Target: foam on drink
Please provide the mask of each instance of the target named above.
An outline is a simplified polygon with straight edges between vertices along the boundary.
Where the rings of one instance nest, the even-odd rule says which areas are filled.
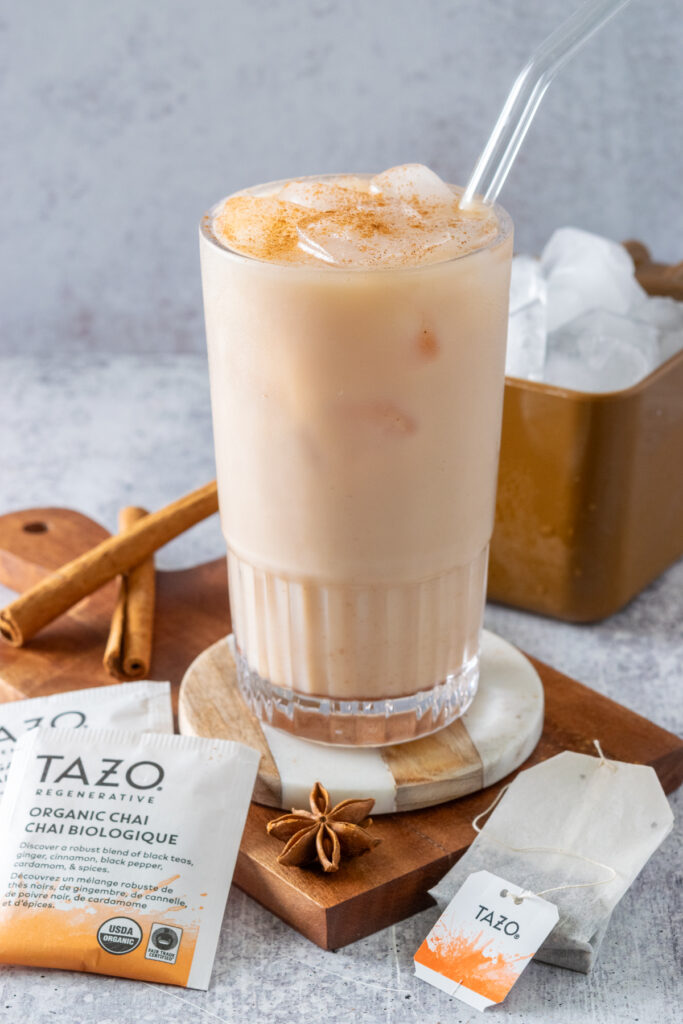
[[[305,178],[270,187],[264,192],[249,190],[228,197],[213,211],[212,230],[220,244],[246,255],[274,263],[316,264],[358,268],[414,266],[438,262],[466,254],[489,243],[497,234],[499,224],[492,208],[476,203],[464,211],[459,205],[460,191],[446,184],[424,165],[400,165],[373,177],[342,175],[322,180]]]

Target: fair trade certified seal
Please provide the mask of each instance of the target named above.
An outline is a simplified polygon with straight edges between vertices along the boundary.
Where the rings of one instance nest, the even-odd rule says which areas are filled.
[[[97,934],[98,943],[105,951],[114,955],[122,955],[133,951],[140,945],[142,938],[142,930],[135,920],[125,917],[114,917],[107,920],[100,925]]]
[[[144,958],[170,964],[175,964],[177,957],[183,929],[174,926],[158,923],[152,925],[146,952]]]

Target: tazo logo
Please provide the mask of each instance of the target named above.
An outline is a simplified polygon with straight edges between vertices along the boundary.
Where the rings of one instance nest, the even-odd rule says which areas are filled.
[[[66,780],[75,781],[87,786],[104,787],[119,787],[123,780],[134,789],[146,790],[158,787],[164,778],[164,768],[155,761],[140,761],[122,768],[123,759],[101,758],[96,766],[89,764],[86,770],[82,758],[78,757],[67,765],[59,764],[65,760],[64,755],[37,755],[37,760],[45,762],[40,780],[41,783],[57,784]]]
[[[79,728],[85,726],[86,722],[86,715],[82,711],[72,710],[68,710],[57,713],[50,721],[45,721],[45,726]],[[6,725],[0,725],[0,743],[7,742],[16,743],[19,735],[14,735]],[[32,719],[25,719],[22,724],[26,727],[24,731],[30,731],[40,726],[44,721],[44,716],[40,716]]]
[[[475,919],[488,924],[495,930],[504,932],[508,936],[519,940],[519,925],[516,921],[509,919],[504,915],[500,915],[494,922],[494,911],[483,905],[478,905],[479,907]]]

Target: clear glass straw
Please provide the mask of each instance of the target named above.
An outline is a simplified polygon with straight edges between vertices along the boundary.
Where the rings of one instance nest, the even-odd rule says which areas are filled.
[[[582,6],[553,32],[534,52],[518,76],[508,96],[492,133],[471,177],[460,203],[462,207],[467,207],[478,193],[487,204],[495,203],[546,90],[557,73],[579,48],[630,0],[591,0]]]

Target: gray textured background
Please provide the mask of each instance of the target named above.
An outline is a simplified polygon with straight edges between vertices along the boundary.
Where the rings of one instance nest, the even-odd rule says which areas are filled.
[[[17,4],[6,0],[0,8],[0,173],[3,195],[0,229],[0,353],[63,351],[200,351],[204,347],[195,226],[206,206],[236,188],[277,177],[338,170],[377,170],[403,161],[423,161],[451,180],[465,181],[514,77],[529,52],[574,6],[565,0],[215,0],[159,0],[155,4],[132,0],[34,0]],[[570,222],[615,237],[640,236],[664,259],[683,257],[683,206],[681,196],[683,77],[683,6],[680,0],[637,0],[579,54],[548,93],[502,197],[517,223],[518,249],[537,249],[555,226]]]

